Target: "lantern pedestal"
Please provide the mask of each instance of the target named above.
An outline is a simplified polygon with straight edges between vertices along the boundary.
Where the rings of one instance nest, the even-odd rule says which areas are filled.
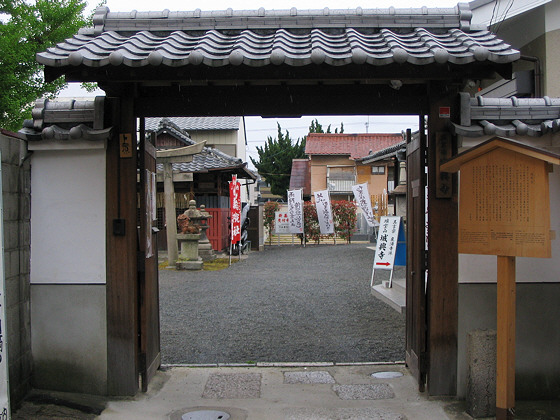
[[[176,263],[176,270],[201,270],[203,267],[203,262],[198,253],[198,243],[201,236],[200,234],[178,234],[177,239],[179,242],[181,251],[178,259]]]

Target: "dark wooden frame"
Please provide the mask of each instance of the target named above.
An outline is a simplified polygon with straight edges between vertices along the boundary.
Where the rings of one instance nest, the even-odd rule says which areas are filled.
[[[418,312],[406,327],[413,328],[420,322],[425,322],[426,331],[425,362],[420,363],[427,376],[428,391],[432,395],[456,395],[458,300],[457,210],[456,190],[451,198],[437,198],[435,190],[436,158],[436,132],[447,131],[448,120],[439,117],[439,106],[451,106],[453,114],[457,92],[467,79],[478,79],[492,76],[497,72],[503,75],[511,75],[511,65],[477,62],[461,66],[432,64],[424,66],[396,65],[381,67],[348,65],[337,67],[325,65],[296,68],[285,66],[207,68],[203,66],[187,66],[179,68],[129,68],[125,66],[101,68],[78,67],[46,69],[49,80],[65,73],[70,81],[97,80],[108,96],[119,98],[108,101],[112,117],[106,124],[116,127],[115,134],[132,133],[135,139],[135,118],[149,116],[249,115],[276,116],[295,116],[309,114],[401,114],[428,115],[428,151],[427,156],[429,213],[428,280],[425,302],[425,318]],[[136,180],[137,156],[127,160],[118,158],[118,142],[114,138],[109,142],[107,164],[107,289],[109,394],[132,395],[137,391],[139,370],[137,287]],[[112,224],[116,217],[126,221],[126,236],[113,236]],[[397,78],[404,82],[400,90],[391,89],[388,81]],[[456,178],[451,185],[456,189]]]

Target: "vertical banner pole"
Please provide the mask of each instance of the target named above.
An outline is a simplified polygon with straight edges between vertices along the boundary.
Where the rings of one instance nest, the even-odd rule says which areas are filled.
[[[514,418],[515,396],[515,348],[516,286],[515,257],[505,256],[497,256],[497,353],[496,402],[496,420],[509,420]]]

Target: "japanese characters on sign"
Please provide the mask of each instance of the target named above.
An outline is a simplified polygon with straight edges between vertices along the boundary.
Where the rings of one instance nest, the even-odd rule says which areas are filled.
[[[515,152],[502,149],[497,149],[461,165],[460,189],[461,195],[459,214],[459,253],[551,258],[548,180],[547,164],[541,161]]]
[[[284,211],[278,211],[276,212],[275,213],[275,233],[278,234],[289,234],[290,232],[290,222],[288,213]]]
[[[374,262],[374,269],[393,269],[395,258],[397,251],[399,230],[401,222],[400,221],[401,218],[397,216],[385,216],[381,218]]]
[[[451,198],[453,193],[452,186],[452,175],[449,173],[440,171],[440,164],[445,161],[451,158],[453,152],[451,134],[447,132],[438,132],[436,135],[436,198]]]
[[[133,154],[132,135],[129,133],[124,133],[119,135],[119,140],[120,158],[132,158]]]
[[[320,191],[314,192],[315,202],[320,229],[321,234],[334,234],[334,225],[331,207],[330,199],[330,195],[328,190],[324,190]]]
[[[233,175],[229,185],[230,193],[230,200],[231,222],[231,243],[234,244],[240,240],[241,236],[241,184],[237,181],[237,177]]]
[[[303,210],[302,189],[296,190],[288,190],[288,195],[289,233],[295,234],[299,234],[303,233]]]
[[[368,225],[371,227],[380,225],[375,218],[372,208],[367,183],[363,183],[356,185],[352,186],[352,190],[354,194],[356,202],[361,209]]]

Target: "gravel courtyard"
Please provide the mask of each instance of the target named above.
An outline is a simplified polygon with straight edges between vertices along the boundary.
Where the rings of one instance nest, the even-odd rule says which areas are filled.
[[[248,258],[222,271],[187,272],[183,271],[160,270],[160,298],[162,363],[167,364],[187,363],[192,364],[266,362],[310,362],[314,361],[343,362],[404,361],[405,317],[370,295],[369,285],[373,252],[364,244],[325,245],[266,247],[264,252],[252,252]]]

